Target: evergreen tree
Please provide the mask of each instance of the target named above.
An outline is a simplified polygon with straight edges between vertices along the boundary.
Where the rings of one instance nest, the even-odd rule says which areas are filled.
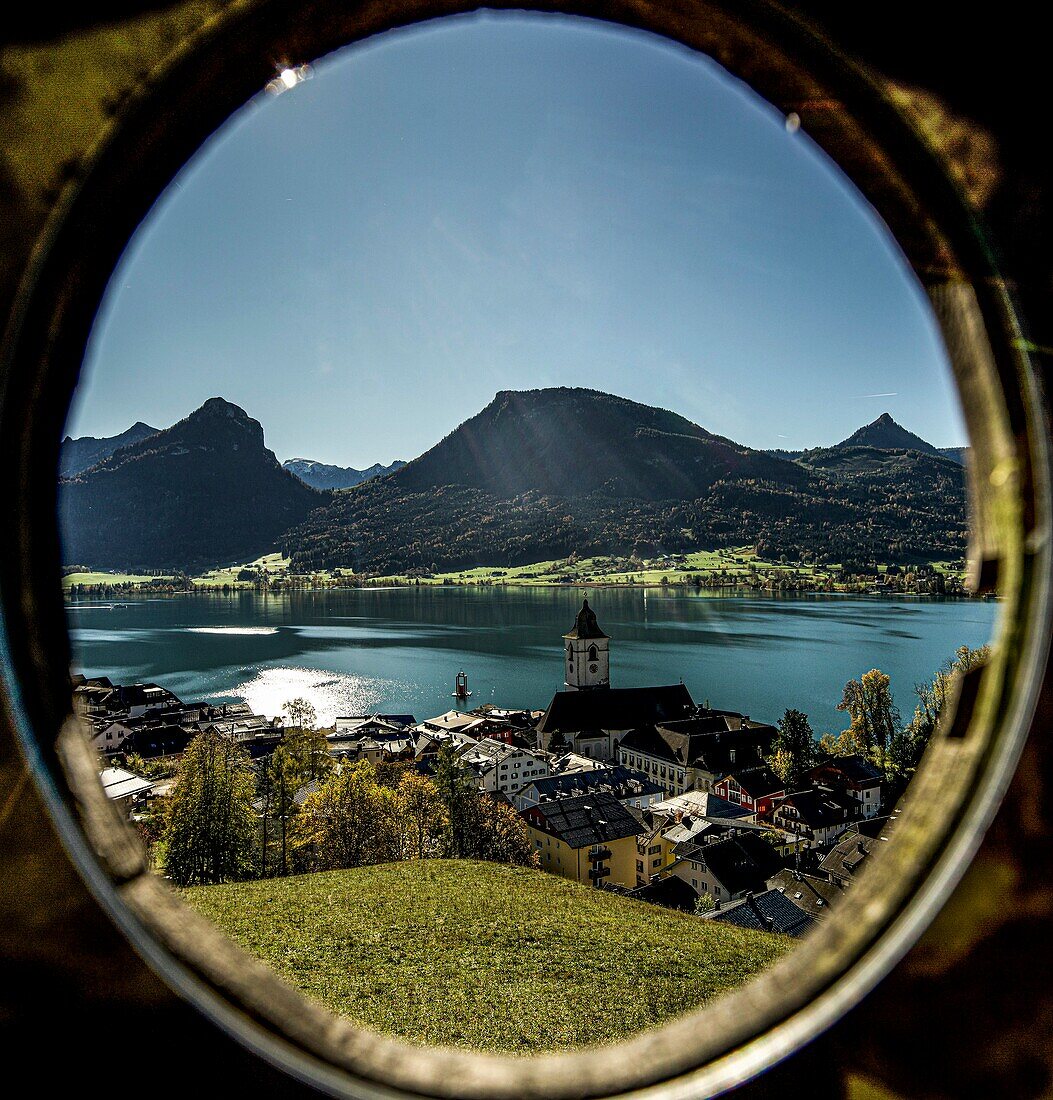
[[[459,760],[451,743],[446,741],[440,747],[437,754],[434,784],[445,809],[450,825],[450,850],[452,855],[459,858],[475,858],[479,847],[480,811],[480,798],[475,779]]]
[[[257,817],[252,805],[255,787],[251,762],[246,751],[230,739],[207,729],[195,737],[188,745],[181,760],[176,787],[169,804],[164,834],[164,872],[179,885],[211,884],[246,877],[251,871]]]
[[[773,754],[769,761],[773,771],[785,782],[790,790],[797,790],[805,774],[815,765],[817,750],[813,732],[806,714],[796,709],[787,709],[778,723],[779,732],[773,745]]]
[[[305,782],[304,761],[296,756],[282,740],[272,753],[265,769],[268,796],[265,803],[269,817],[277,822],[280,839],[280,874],[284,876],[289,873],[288,860],[288,843],[290,824],[297,811],[296,795]]]

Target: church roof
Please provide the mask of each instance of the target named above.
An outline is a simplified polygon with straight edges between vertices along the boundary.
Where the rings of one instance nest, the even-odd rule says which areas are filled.
[[[559,730],[565,734],[586,730],[628,730],[686,716],[694,707],[693,701],[685,684],[637,688],[607,688],[591,691],[561,691],[554,695],[537,730],[543,734]]]
[[[605,639],[609,637],[599,628],[595,612],[589,606],[587,598],[585,598],[576,618],[574,626],[571,631],[563,636],[566,639]]]

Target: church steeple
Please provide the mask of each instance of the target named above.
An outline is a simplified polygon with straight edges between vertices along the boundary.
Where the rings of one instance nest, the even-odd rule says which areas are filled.
[[[563,636],[565,644],[565,687],[569,690],[584,690],[609,687],[609,638],[599,627],[596,615],[584,597],[582,606],[576,617],[573,629]]]

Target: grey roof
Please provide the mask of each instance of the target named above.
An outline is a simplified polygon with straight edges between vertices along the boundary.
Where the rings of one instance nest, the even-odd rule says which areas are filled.
[[[853,754],[842,757],[833,757],[824,761],[809,772],[809,776],[816,776],[825,771],[833,770],[840,773],[847,782],[859,785],[870,785],[879,784],[883,777],[881,771],[872,763],[859,754]]]
[[[866,862],[871,852],[887,843],[887,834],[871,837],[860,831],[853,830],[841,838],[826,855],[820,865],[820,871],[833,878],[847,882],[853,881],[855,876]]]
[[[693,701],[685,684],[635,688],[604,688],[582,691],[561,691],[554,695],[538,728],[539,733],[546,734],[558,730],[564,733],[599,730],[625,730],[683,716],[693,709]]]
[[[778,873],[781,867],[781,861],[771,844],[756,833],[746,832],[707,844],[696,846],[685,854],[687,859],[704,863],[708,870],[731,895],[749,890],[765,889],[767,879]]]
[[[799,937],[816,924],[814,918],[796,906],[777,890],[770,889],[762,893],[748,896],[740,902],[723,909],[709,918],[714,921],[744,928]]]
[[[843,895],[844,887],[811,874],[800,873],[790,869],[784,869],[769,880],[769,886],[781,893],[796,906],[816,919],[821,919],[827,915],[831,907],[837,903]]]
[[[597,792],[589,795],[541,803],[522,812],[529,823],[556,837],[574,849],[636,835],[642,829],[639,819],[607,792]]]
[[[859,803],[851,797],[825,787],[817,787],[808,790],[790,793],[780,800],[775,809],[776,813],[785,806],[791,806],[797,810],[799,820],[806,826],[813,829],[822,829],[848,823],[862,815]]]
[[[630,891],[628,896],[669,908],[684,911],[693,912],[698,894],[685,880],[675,875],[669,875]]]
[[[524,789],[534,788],[539,801],[545,801],[582,796],[595,791],[606,791],[619,799],[663,794],[664,788],[650,780],[645,774],[622,766],[574,772],[537,778],[528,783]]]
[[[106,768],[99,772],[100,781],[108,798],[115,800],[139,796],[152,790],[154,784],[150,781],[136,775],[124,769],[116,768]]]
[[[605,639],[609,637],[599,628],[595,612],[590,608],[587,598],[584,598],[582,607],[578,613],[573,629],[562,637],[566,639]]]
[[[734,724],[741,716],[703,711],[699,716],[684,717],[680,720],[661,719],[656,724],[646,725],[642,723],[629,731],[621,741],[621,747],[630,751],[637,751],[672,763],[681,767],[697,767],[716,775],[727,775],[737,767],[747,766],[750,762],[741,757],[748,752],[758,766],[769,751],[777,732],[773,727],[763,724],[744,724],[738,729]]]
[[[753,799],[770,795],[780,792],[785,792],[786,784],[768,767],[764,765],[732,772],[728,777],[732,779]]]

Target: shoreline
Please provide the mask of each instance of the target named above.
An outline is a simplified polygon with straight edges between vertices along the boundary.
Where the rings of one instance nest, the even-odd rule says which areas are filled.
[[[302,593],[399,591],[403,590],[496,589],[523,589],[551,591],[588,589],[606,591],[659,590],[691,597],[704,593],[710,596],[725,595],[730,598],[751,596],[856,598],[891,602],[902,599],[942,601],[979,601],[1002,600],[1002,595],[961,592],[942,593],[903,591],[875,592],[845,589],[755,587],[744,585],[705,585],[665,584],[650,582],[589,582],[528,583],[463,581],[444,583],[396,583],[359,585],[337,584],[265,586],[241,582],[228,585],[198,584],[186,589],[169,589],[144,586],[90,586],[90,591],[74,594],[64,588],[62,601],[67,605],[105,600],[117,604],[125,597],[139,600],[144,598],[211,597],[250,593],[271,597]]]

